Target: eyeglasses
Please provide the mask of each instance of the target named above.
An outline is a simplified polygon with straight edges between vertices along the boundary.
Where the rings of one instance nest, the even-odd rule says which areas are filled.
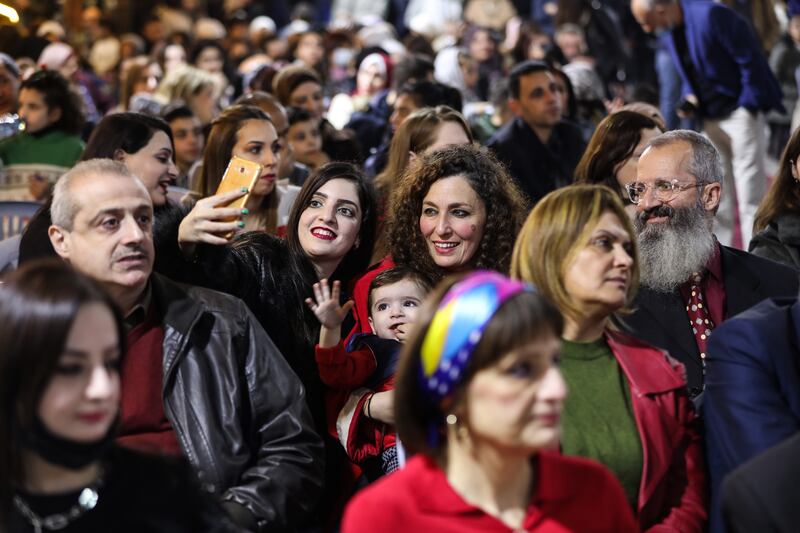
[[[682,183],[676,179],[671,180],[657,180],[652,184],[647,184],[640,182],[634,182],[625,186],[625,190],[629,199],[633,204],[638,205],[647,193],[648,189],[652,189],[654,197],[661,202],[668,202],[674,199],[680,192],[694,188],[702,187],[706,184],[697,183],[691,184]]]

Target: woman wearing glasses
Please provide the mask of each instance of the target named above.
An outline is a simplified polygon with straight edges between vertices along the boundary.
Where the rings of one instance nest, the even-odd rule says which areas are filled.
[[[625,313],[637,290],[639,277],[636,242],[631,223],[617,195],[610,188],[594,185],[577,185],[551,192],[532,210],[515,244],[511,269],[512,276],[534,284],[565,315],[560,367],[570,391],[564,410],[561,449],[564,454],[594,458],[609,467],[621,482],[642,531],[702,532],[706,521],[706,478],[701,441],[694,412],[686,393],[683,367],[663,352],[614,329],[610,320],[614,314]]]

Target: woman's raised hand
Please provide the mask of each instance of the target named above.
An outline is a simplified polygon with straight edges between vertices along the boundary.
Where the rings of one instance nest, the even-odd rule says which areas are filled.
[[[235,231],[244,227],[244,223],[240,218],[248,213],[247,209],[227,207],[219,207],[227,204],[243,196],[247,192],[244,188],[212,196],[199,200],[180,224],[178,239],[182,250],[186,252],[187,248],[199,243],[222,245],[226,244]]]
[[[344,305],[339,305],[340,291],[340,281],[334,281],[331,290],[327,279],[323,279],[313,285],[314,298],[307,298],[305,301],[309,307],[314,313],[323,327],[330,329],[338,329],[346,316],[355,303],[351,300],[347,301]]]

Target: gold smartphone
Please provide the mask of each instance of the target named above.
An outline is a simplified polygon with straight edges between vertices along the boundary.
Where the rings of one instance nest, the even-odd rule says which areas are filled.
[[[228,165],[216,192],[216,194],[225,193],[234,190],[247,189],[247,193],[227,204],[217,206],[220,207],[233,207],[241,209],[245,206],[254,186],[261,174],[262,168],[261,164],[246,160],[237,156],[233,156]],[[233,221],[238,217],[233,217],[227,220]]]

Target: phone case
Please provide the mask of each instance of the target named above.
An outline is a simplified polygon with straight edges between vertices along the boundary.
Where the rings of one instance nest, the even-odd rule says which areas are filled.
[[[228,165],[215,194],[219,194],[243,188],[247,188],[248,192],[243,196],[234,200],[228,204],[217,206],[220,207],[229,207],[244,208],[251,192],[262,171],[261,165],[233,155]],[[236,217],[227,220],[234,221]]]

